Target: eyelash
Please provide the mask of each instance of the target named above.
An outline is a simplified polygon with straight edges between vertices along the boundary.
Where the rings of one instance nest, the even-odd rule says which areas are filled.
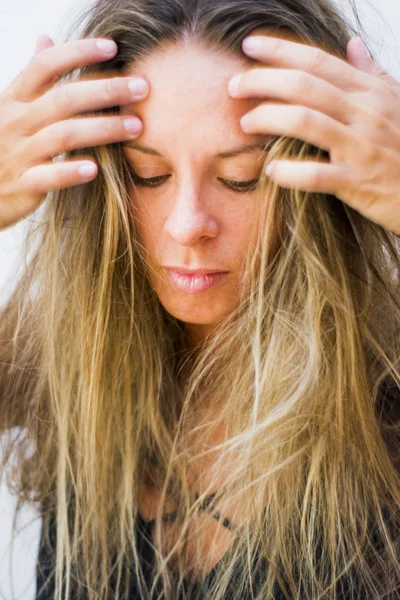
[[[259,179],[256,179],[249,181],[242,182],[242,181],[227,180],[219,179],[221,181],[225,184],[230,184],[226,186],[237,192],[241,192],[254,191],[258,185]],[[139,177],[133,173],[132,177],[135,184],[140,187],[159,187],[158,183],[160,184],[164,182],[159,180],[164,180],[170,176],[160,176],[152,178],[148,178],[144,179]]]

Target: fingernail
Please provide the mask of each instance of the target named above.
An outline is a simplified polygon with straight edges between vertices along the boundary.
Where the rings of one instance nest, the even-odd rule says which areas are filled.
[[[358,43],[360,47],[360,51],[361,51],[364,57],[366,57],[370,58],[370,55],[365,45],[360,37],[358,37],[359,42]]]
[[[91,178],[96,173],[97,169],[95,165],[91,163],[84,163],[78,168],[79,175],[85,178]]]
[[[250,120],[248,116],[249,115],[244,115],[240,120],[240,124],[242,128],[245,132],[248,130],[250,124]]]
[[[98,49],[105,55],[110,55],[115,54],[115,53],[117,49],[117,45],[114,41],[110,40],[101,40],[96,42]]]
[[[256,51],[260,49],[262,41],[259,37],[247,37],[249,38],[245,38],[242,45],[243,49],[250,52],[251,51]]]
[[[134,117],[135,118],[128,118],[124,120],[124,124],[127,132],[131,134],[135,134],[139,132],[141,128],[141,121],[138,119]]]
[[[39,49],[40,39],[44,34],[40,34],[37,38],[36,40],[35,51],[36,53]]]
[[[229,93],[234,96],[238,95],[239,93],[239,87],[242,76],[240,75],[233,77],[229,82],[228,87]]]
[[[142,79],[137,79],[137,78],[131,80],[128,85],[131,92],[136,95],[137,94],[143,94],[147,92],[148,90],[148,85],[146,81]]]
[[[271,163],[266,167],[265,172],[268,176],[272,176],[271,175],[273,171],[273,163]]]

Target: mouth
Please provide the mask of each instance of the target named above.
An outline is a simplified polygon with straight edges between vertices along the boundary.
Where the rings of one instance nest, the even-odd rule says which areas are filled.
[[[180,268],[165,268],[166,273],[171,284],[179,291],[190,294],[195,294],[202,293],[209,290],[214,287],[224,279],[228,273],[223,271],[201,270],[192,270]]]

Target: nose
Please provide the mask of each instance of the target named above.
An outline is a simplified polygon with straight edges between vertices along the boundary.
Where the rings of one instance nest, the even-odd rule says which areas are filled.
[[[217,222],[207,207],[210,202],[206,203],[195,186],[191,184],[182,185],[170,207],[164,226],[164,230],[174,241],[183,246],[191,246],[202,239],[215,238],[218,234],[219,227]]]

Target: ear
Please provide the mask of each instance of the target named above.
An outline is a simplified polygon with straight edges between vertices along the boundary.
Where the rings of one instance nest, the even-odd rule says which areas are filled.
[[[51,47],[55,45],[51,37],[46,34],[40,34],[38,38],[37,37],[36,45],[34,53],[34,55],[38,54],[41,51],[47,48]]]
[[[386,72],[377,65],[371,57],[366,47],[360,37],[354,37],[348,42],[347,49],[347,58],[349,63],[356,68],[360,70],[382,79],[389,83],[398,85],[398,82]]]

